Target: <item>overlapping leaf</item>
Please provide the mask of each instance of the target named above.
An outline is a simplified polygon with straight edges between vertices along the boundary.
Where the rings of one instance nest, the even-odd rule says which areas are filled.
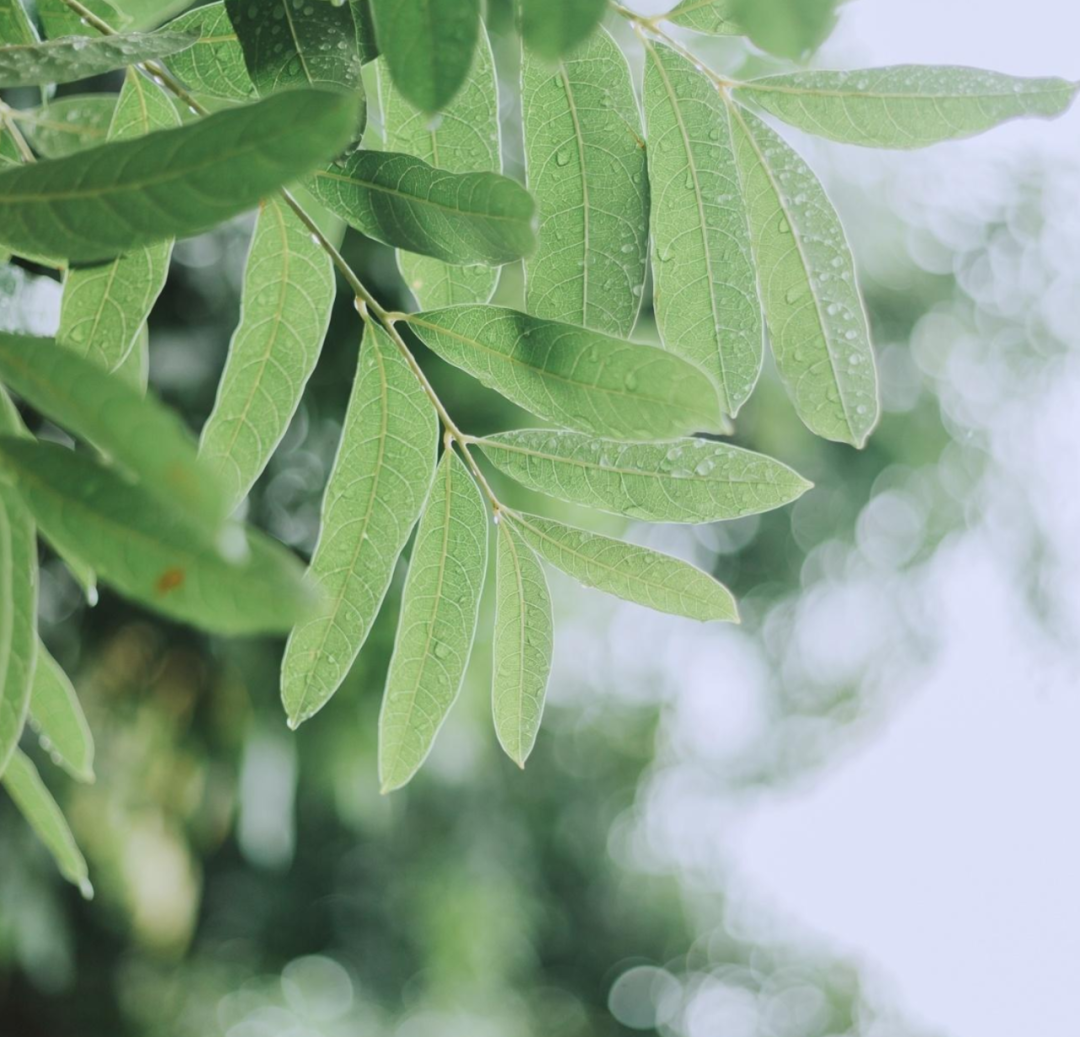
[[[425,759],[450,708],[459,693],[476,630],[481,592],[487,561],[487,513],[479,490],[463,463],[452,450],[446,450],[439,465],[427,504],[421,517],[403,594],[400,622],[390,665],[379,725],[379,773],[384,793],[407,783]]]
[[[547,61],[555,61],[567,54],[590,36],[600,23],[606,8],[605,0],[521,0],[521,32],[526,46]]]
[[[55,761],[77,780],[87,782],[94,780],[93,768],[94,746],[90,730],[71,681],[43,644],[39,642],[30,702],[29,720],[42,745]]]
[[[79,36],[87,33],[87,24],[79,13],[73,9],[63,0],[35,0],[34,6],[46,37],[51,38],[63,36]],[[115,28],[127,28],[130,24],[130,18],[111,0],[82,0],[84,6],[95,16],[105,21]]]
[[[844,0],[732,0],[732,13],[737,22],[743,26],[745,32],[758,47],[772,54],[794,60],[801,59],[821,45],[834,28],[837,20],[837,9]]]
[[[708,35],[742,35],[744,30],[737,16],[739,0],[683,0],[674,9],[664,16],[665,20],[685,28]]]
[[[0,245],[86,262],[110,259],[123,252],[172,237],[198,233],[256,204],[261,198],[339,152],[351,138],[356,116],[355,100],[348,96],[313,90],[294,90],[239,108],[220,112],[185,126],[126,141],[111,142],[70,157],[0,171]]]
[[[700,523],[731,519],[776,509],[798,498],[811,485],[784,464],[769,457],[726,444],[697,438],[649,443],[621,443],[578,433],[543,430],[520,430],[490,436],[476,441],[487,458],[500,470],[525,486],[568,502],[648,521]]]
[[[194,34],[196,38],[190,47],[172,56],[169,61],[170,68],[191,90],[214,97],[239,101],[250,100],[256,91],[247,70],[241,45],[226,11],[223,0],[219,0],[180,15],[169,24],[169,30]]]
[[[694,366],[672,354],[652,346],[622,341],[579,327],[534,317],[507,308],[477,305],[422,312],[408,317],[409,325],[431,350],[539,417],[568,427],[624,439],[661,438],[691,431],[718,431],[721,421],[715,385]]]
[[[282,201],[269,200],[262,203],[246,265],[239,326],[234,333],[213,410],[203,430],[200,451],[205,461],[220,474],[230,506],[240,502],[258,477],[286,431],[320,353],[329,322],[335,294],[334,272],[327,254],[312,240],[310,232]]]
[[[22,4],[21,0],[0,0],[0,39],[4,44],[15,45],[28,45],[36,43],[38,38]]]
[[[760,373],[763,351],[763,331],[747,217],[739,181],[726,106],[713,83],[687,59],[666,46],[647,43],[644,97],[650,152],[654,289],[654,311],[665,346],[693,361],[718,380],[725,412],[734,416],[751,393]]]
[[[398,559],[424,504],[433,476],[437,438],[435,412],[418,382],[386,333],[371,325],[366,333],[337,457],[325,492],[320,537],[309,572],[323,593],[319,608],[290,635],[282,668],[282,697],[291,724],[296,726],[320,708],[341,684],[367,637],[388,588]]]
[[[538,250],[526,261],[526,308],[532,314],[582,325],[620,337],[631,334],[640,306],[647,265],[649,192],[640,116],[626,59],[612,38],[601,29],[553,69],[543,58],[524,53],[522,88],[527,184],[536,199],[540,222]]]
[[[39,154],[47,158],[59,158],[105,142],[116,106],[116,97],[109,95],[78,95],[60,98],[42,106],[19,113],[20,128],[28,141]]]

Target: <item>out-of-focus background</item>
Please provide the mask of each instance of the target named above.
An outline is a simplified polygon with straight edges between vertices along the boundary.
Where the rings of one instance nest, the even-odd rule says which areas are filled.
[[[487,653],[479,643],[464,693],[425,768],[407,791],[380,798],[375,773],[375,723],[401,581],[351,676],[328,708],[293,735],[278,704],[279,640],[221,641],[149,618],[109,593],[91,610],[56,562],[43,571],[42,635],[74,677],[98,742],[97,785],[81,788],[47,771],[89,860],[97,897],[87,904],[61,878],[7,801],[0,802],[0,1033],[5,1037],[614,1037],[639,1032],[681,1037],[1077,1037],[1075,995],[1080,967],[1080,852],[1074,799],[1080,782],[1080,435],[1080,110],[1056,122],[1011,124],[985,137],[910,154],[872,152],[790,136],[822,174],[849,228],[874,328],[886,416],[863,453],[815,439],[798,424],[771,372],[739,419],[736,441],[779,456],[816,482],[816,489],[785,511],[709,528],[626,527],[627,535],[693,559],[728,583],[743,602],[741,627],[701,626],[620,604],[554,577],[559,631],[550,703],[537,750],[523,774],[500,754],[489,724]],[[1017,74],[1080,76],[1080,8],[1057,0],[852,0],[815,64],[831,68],[913,61],[977,65]],[[172,279],[151,324],[153,386],[197,428],[207,415],[236,313],[249,221],[177,247]],[[358,322],[343,294],[323,358],[284,446],[251,498],[250,517],[304,554],[309,550],[357,354]],[[467,430],[480,434],[522,420],[506,403],[428,357],[437,385]],[[349,239],[348,254],[388,303],[409,306],[390,251]],[[733,42],[686,37],[721,70],[767,69]],[[507,269],[499,298],[513,302],[521,280]],[[514,42],[497,38],[499,58],[512,70]],[[519,119],[505,107],[509,151]]]

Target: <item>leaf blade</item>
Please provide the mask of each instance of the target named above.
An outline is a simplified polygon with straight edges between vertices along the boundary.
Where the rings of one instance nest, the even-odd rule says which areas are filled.
[[[248,101],[255,95],[255,87],[247,71],[242,48],[226,11],[223,0],[218,1],[179,15],[168,24],[173,31],[195,34],[196,38],[192,46],[172,56],[169,62],[171,69],[191,90],[227,100]]]
[[[38,736],[43,748],[52,754],[55,761],[77,780],[83,782],[93,782],[94,745],[92,735],[71,681],[44,645],[39,642],[30,703],[29,721]]]
[[[604,0],[521,0],[521,30],[524,41],[530,49],[548,61],[556,61],[570,52],[589,37],[599,25],[603,17],[606,5]]]
[[[683,0],[673,10],[662,16],[664,20],[699,33],[718,36],[743,35],[744,30],[737,16],[738,0]]]
[[[115,97],[108,95],[78,95],[56,99],[37,108],[20,111],[18,117],[23,134],[38,153],[47,158],[59,158],[105,141],[116,104]]]

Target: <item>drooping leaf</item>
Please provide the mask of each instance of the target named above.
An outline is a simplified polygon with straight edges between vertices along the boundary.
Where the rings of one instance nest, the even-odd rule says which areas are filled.
[[[664,20],[699,33],[722,36],[731,35],[744,35],[744,29],[736,16],[739,0],[683,0],[674,9],[664,16]]]
[[[283,202],[270,199],[262,203],[246,265],[239,326],[234,333],[213,410],[203,430],[200,449],[202,457],[221,476],[231,507],[239,503],[247,494],[287,430],[320,353],[329,323],[335,292],[334,272],[328,256],[312,239],[309,231]]]
[[[96,362],[105,370],[130,379],[129,384],[138,384],[139,369],[125,363],[134,349],[141,331],[167,279],[173,244],[172,238],[128,252],[105,264],[68,270],[65,280],[60,323],[56,338],[60,345]],[[153,131],[178,126],[180,121],[173,104],[157,85],[133,68],[128,70],[108,133],[109,141],[141,137]]]
[[[339,152],[351,138],[356,116],[355,101],[348,96],[315,90],[294,90],[239,108],[223,111],[185,126],[126,141],[111,142],[73,156],[0,171],[0,243],[17,252],[24,249],[84,262],[109,259],[123,252],[172,237],[198,233],[256,204],[261,198]]]
[[[649,192],[641,120],[625,56],[611,37],[601,29],[553,69],[543,58],[523,54],[522,91],[527,183],[536,200],[540,222],[538,250],[526,261],[526,310],[538,316],[557,319],[625,338],[632,332],[640,306],[647,265]]]
[[[498,87],[493,57],[486,33],[482,28],[475,60],[463,86],[437,120],[418,111],[398,92],[385,68],[385,61],[379,61],[378,70],[386,148],[418,157],[434,167],[457,173],[481,171],[499,172],[501,167],[498,106]],[[398,263],[406,282],[420,306],[431,307],[489,301],[500,272],[486,265],[457,266],[414,253],[398,251]]]
[[[91,38],[80,36],[65,37],[40,43],[0,46],[0,88],[66,83],[101,74],[134,63],[161,58],[179,52],[193,43],[193,38],[186,34],[168,32],[152,34],[128,34]]]
[[[746,34],[760,48],[774,55],[794,60],[802,58],[821,45],[832,31],[837,21],[837,8],[844,0],[732,0],[732,14],[736,22],[742,25]]]
[[[21,0],[0,0],[0,42],[9,45],[32,45],[38,41],[37,35],[23,5]]]
[[[379,52],[386,60],[391,77],[402,95],[416,107],[433,115],[449,103],[465,81],[474,57],[480,26],[480,0],[370,0]]]
[[[581,583],[655,610],[704,621],[738,622],[737,606],[730,592],[711,576],[687,562],[653,550],[587,531],[535,515],[514,513],[510,519],[524,540],[543,558]]]
[[[737,518],[778,508],[798,498],[812,485],[780,461],[727,444],[694,438],[652,443],[622,443],[573,432],[542,430],[521,430],[492,435],[476,442],[494,466],[526,487],[575,504],[654,522],[703,523]]]
[[[94,745],[90,730],[71,681],[44,645],[39,642],[30,702],[29,719],[31,726],[38,735],[43,748],[76,780],[91,783],[94,779],[93,767]]]
[[[496,608],[494,622],[492,708],[497,737],[506,754],[522,768],[533,749],[540,726],[551,665],[553,646],[553,621],[551,601],[543,568],[536,555],[507,517],[501,517],[497,535],[496,568]]]
[[[36,767],[28,757],[17,750],[2,778],[3,785],[26,820],[37,834],[51,854],[64,877],[78,887],[84,898],[92,899],[93,889],[88,877],[87,865],[60,809],[42,781]]]
[[[50,39],[63,36],[78,36],[87,34],[87,24],[83,20],[81,15],[74,10],[63,0],[35,0],[35,7],[46,37]],[[94,15],[110,24],[115,29],[127,28],[131,21],[111,0],[83,0],[84,6]]]
[[[801,419],[815,434],[862,447],[878,417],[877,380],[867,321],[855,279],[854,266],[843,228],[819,181],[800,157],[759,118],[734,106],[730,110],[738,165],[749,217],[759,284],[777,367]]]
[[[734,416],[752,392],[762,367],[763,329],[746,211],[739,183],[727,109],[714,84],[688,60],[665,45],[646,44],[645,105],[650,154],[654,288],[654,308],[661,337],[668,348],[698,364],[718,381],[724,413]]]
[[[535,247],[533,199],[516,181],[494,173],[480,172],[456,174],[436,169],[415,156],[386,152],[358,151],[341,164],[317,172],[306,182],[314,195],[352,227],[383,243],[459,265],[474,263],[500,265],[527,255]]]
[[[338,454],[325,494],[320,537],[309,572],[323,593],[321,606],[290,635],[282,668],[282,699],[291,724],[295,727],[315,713],[336,692],[366,640],[390,583],[399,556],[425,503],[434,473],[437,433],[435,411],[407,364],[385,333],[372,324],[367,329]]]
[[[255,89],[247,70],[241,45],[226,11],[223,0],[190,10],[169,23],[169,30],[194,34],[196,38],[192,46],[172,56],[169,61],[169,68],[193,91],[226,100],[247,101],[255,95]]]
[[[0,379],[32,406],[75,435],[87,440],[145,485],[145,491],[162,505],[176,510],[194,524],[215,535],[227,513],[226,499],[212,471],[199,461],[191,435],[174,414],[134,388],[105,373],[97,364],[78,356],[48,340],[0,333]]]
[[[1053,118],[1063,113],[1074,101],[1080,84],[1056,78],[1021,78],[965,67],[907,65],[842,72],[815,71],[767,77],[749,82],[733,92],[739,100],[749,100],[792,125],[833,140],[878,148],[918,148],[946,140],[972,136],[1012,119],[1024,117]]]
[[[113,95],[99,94],[95,95],[78,95],[59,98],[45,105],[19,113],[20,128],[28,141],[39,154],[47,158],[60,158],[104,142],[116,107],[116,99]]]
[[[534,317],[507,308],[477,305],[422,312],[407,317],[411,329],[438,355],[538,416],[567,427],[623,439],[659,438],[694,431],[718,431],[721,422],[715,385],[693,365],[659,348],[620,340],[579,327]]]
[[[142,488],[87,455],[52,444],[0,437],[0,472],[13,479],[37,525],[56,547],[91,561],[101,579],[124,594],[165,615],[203,629],[234,635],[286,631],[305,616],[311,600],[296,559],[274,542],[252,530],[236,530],[235,561],[227,561],[197,528],[147,494]]]
[[[524,42],[529,49],[548,61],[555,61],[568,54],[594,32],[599,25],[606,8],[605,0],[521,0],[521,31]]]
[[[448,449],[440,462],[430,494],[421,517],[402,597],[401,615],[380,716],[379,733],[379,773],[384,793],[407,783],[423,763],[460,689],[476,631],[481,593],[487,562],[487,513],[479,489],[458,455]]]

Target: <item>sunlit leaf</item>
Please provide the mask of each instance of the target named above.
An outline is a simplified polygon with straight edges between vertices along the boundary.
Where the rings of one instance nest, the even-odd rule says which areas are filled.
[[[439,117],[434,119],[413,107],[394,86],[382,60],[378,67],[384,129],[387,149],[416,156],[434,167],[457,173],[480,171],[499,172],[501,166],[499,134],[498,89],[493,57],[486,33],[481,29],[475,60],[463,86]],[[398,251],[398,263],[407,284],[420,306],[433,307],[488,301],[494,290],[500,271],[484,265],[458,266],[410,252]]]
[[[320,537],[309,572],[323,592],[321,606],[290,635],[282,670],[282,698],[291,723],[295,726],[315,713],[336,691],[366,640],[391,580],[396,563],[425,502],[434,472],[437,435],[435,412],[411,370],[386,333],[371,325],[366,332],[338,455],[325,493]]]
[[[169,32],[149,35],[136,33],[92,38],[81,36],[64,37],[40,43],[15,45],[0,47],[0,88],[70,82],[101,74],[133,63],[167,57],[193,44],[193,37],[186,34]]]
[[[459,456],[447,449],[439,465],[428,501],[421,517],[402,598],[401,615],[380,716],[379,731],[379,773],[384,793],[406,784],[422,764],[461,687],[476,630],[481,592],[487,563],[488,519],[481,493]]]
[[[43,747],[59,765],[79,781],[90,782],[94,780],[93,766],[94,746],[90,730],[71,681],[43,644],[39,642],[30,702],[29,720]]]
[[[328,256],[312,239],[310,232],[282,201],[269,200],[262,203],[246,265],[239,326],[234,333],[213,410],[203,430],[200,450],[204,459],[220,474],[231,506],[240,502],[247,494],[287,430],[321,350],[329,322],[335,294],[334,272]]]
[[[739,0],[683,0],[673,10],[663,16],[665,20],[685,28],[708,35],[741,35],[745,32],[736,15]]]
[[[54,544],[76,556],[91,560],[101,580],[160,613],[204,629],[234,635],[286,631],[303,618],[311,602],[298,562],[277,544],[252,530],[232,530],[239,542],[230,546],[238,560],[229,561],[177,512],[161,505],[142,488],[84,454],[52,444],[0,437],[0,473],[13,478],[37,525]]]
[[[132,140],[111,142],[66,158],[0,171],[0,245],[87,262],[112,258],[122,252],[173,237],[198,233],[255,205],[261,198],[339,152],[351,138],[356,116],[355,100],[345,95],[313,90],[292,90],[240,108],[223,111],[176,129],[165,130]]]
[[[116,107],[116,97],[111,95],[98,94],[94,95],[78,95],[60,98],[40,107],[23,111],[18,114],[19,124],[24,136],[38,153],[47,158],[59,158],[104,142]]]
[[[739,100],[749,100],[787,122],[809,132],[843,142],[883,148],[914,148],[981,133],[1003,122],[1022,117],[1056,118],[1072,104],[1080,85],[1057,78],[1021,78],[966,67],[906,65],[844,72],[813,71],[767,77],[749,82],[733,92]]]
[[[184,13],[169,23],[169,30],[195,34],[196,40],[189,48],[172,56],[169,61],[169,68],[193,91],[211,96],[230,100],[245,101],[251,99],[255,92],[255,88],[247,71],[243,51],[222,0]]]
[[[409,326],[435,353],[541,418],[572,428],[627,439],[661,438],[686,432],[719,430],[720,416],[715,385],[693,365],[659,348],[615,339],[583,328],[530,316],[507,308],[490,306],[461,306],[409,315]]]
[[[714,84],[688,60],[666,46],[646,44],[645,107],[650,153],[649,173],[652,189],[654,308],[661,337],[668,348],[698,364],[719,382],[725,412],[734,416],[751,393],[760,373],[763,354],[763,329],[745,205],[743,201],[726,107]]]
[[[493,640],[493,674],[492,703],[495,728],[500,743],[509,757],[523,768],[534,746],[541,722],[553,651],[553,622],[551,602],[543,567],[536,555],[508,519],[503,518],[498,527],[496,559],[496,599]]]
[[[867,321],[856,282],[852,257],[838,216],[813,172],[777,134],[751,113],[732,107],[732,126],[738,165],[749,217],[759,284],[777,368],[802,420],[815,434],[862,447],[878,417],[877,380]]]
[[[128,252],[105,264],[72,269],[67,272],[57,342],[82,356],[95,361],[107,371],[131,379],[131,384],[138,384],[139,369],[125,362],[135,348],[139,335],[167,279],[173,242],[168,240]],[[110,141],[137,138],[153,131],[178,126],[180,120],[172,103],[159,87],[133,68],[129,69],[108,133]]]
[[[370,0],[378,46],[395,84],[405,98],[422,111],[433,114],[448,104],[464,83],[474,57],[480,26],[480,0]]]
[[[599,24],[606,9],[606,0],[521,0],[521,31],[526,46],[544,59],[554,61],[567,54],[592,34]]]
[[[581,325],[618,336],[628,336],[634,327],[641,301],[647,263],[649,194],[641,120],[626,59],[611,37],[602,29],[555,67],[528,52],[523,55],[522,92],[527,183],[536,200],[540,222],[538,250],[526,262],[526,310],[536,315]]]
[[[78,887],[84,898],[89,899],[93,897],[93,889],[88,877],[87,865],[60,809],[42,781],[36,767],[26,755],[17,750],[2,777],[2,783],[21,813],[50,852],[63,876]]]
[[[655,443],[622,443],[573,432],[542,430],[520,430],[498,434],[476,441],[485,455],[497,468],[526,487],[572,503],[648,521],[698,523],[732,519],[776,509],[798,498],[812,485],[780,461],[727,444],[694,438]]]

